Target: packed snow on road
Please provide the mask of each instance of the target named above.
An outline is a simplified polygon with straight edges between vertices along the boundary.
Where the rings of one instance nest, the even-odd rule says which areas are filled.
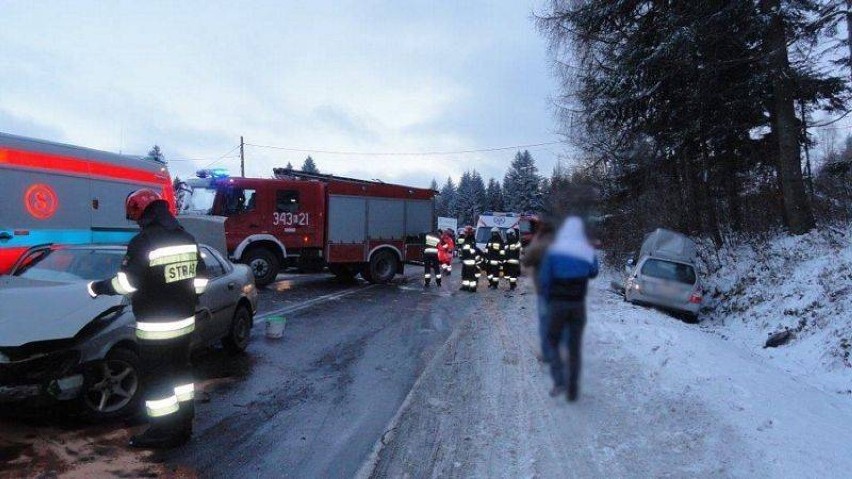
[[[573,405],[546,395],[551,379],[539,360],[533,296],[527,289],[520,296],[487,303],[483,313],[461,324],[423,374],[407,406],[383,437],[361,477],[842,477],[852,466],[848,446],[852,440],[852,406],[849,395],[838,394],[823,384],[790,374],[770,359],[723,337],[681,322],[660,312],[631,305],[609,290],[605,278],[595,282],[590,293],[583,379],[580,401]]]

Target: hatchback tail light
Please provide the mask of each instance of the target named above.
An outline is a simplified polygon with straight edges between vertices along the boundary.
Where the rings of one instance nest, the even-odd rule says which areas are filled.
[[[701,294],[697,293],[693,293],[690,297],[689,299],[689,303],[695,304],[699,304],[702,302],[702,298]]]

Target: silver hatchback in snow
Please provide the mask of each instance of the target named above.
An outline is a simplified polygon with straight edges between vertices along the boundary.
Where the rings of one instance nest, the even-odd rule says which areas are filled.
[[[637,260],[630,259],[625,267],[625,276],[622,286],[625,300],[632,303],[650,305],[684,315],[687,320],[696,321],[702,302],[702,289],[695,265],[696,251],[695,244],[684,235],[663,229],[657,229],[646,237]]]

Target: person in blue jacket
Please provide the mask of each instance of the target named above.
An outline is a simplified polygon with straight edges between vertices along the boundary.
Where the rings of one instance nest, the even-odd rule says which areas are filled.
[[[560,228],[554,241],[545,256],[538,273],[539,277],[540,292],[549,303],[549,321],[548,339],[553,351],[550,361],[551,371],[554,383],[551,395],[555,397],[567,391],[567,400],[573,402],[578,398],[581,360],[582,337],[586,321],[585,299],[587,290],[588,280],[597,276],[599,267],[595,252],[586,235],[583,222],[580,218],[572,216],[567,218]],[[566,375],[559,346],[560,338],[565,338],[568,352],[568,366]]]

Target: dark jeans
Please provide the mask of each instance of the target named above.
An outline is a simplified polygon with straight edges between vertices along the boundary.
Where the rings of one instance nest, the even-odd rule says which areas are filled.
[[[582,338],[586,320],[585,302],[565,301],[552,298],[549,302],[548,312],[549,326],[548,337],[551,349],[551,355],[550,359],[551,371],[555,386],[562,387],[568,387],[576,390],[579,384],[579,379],[581,368],[581,358]],[[568,352],[568,365],[567,376],[564,370],[562,357],[559,346],[560,340],[564,338]]]
[[[544,295],[538,294],[538,301],[539,331],[540,336],[542,356],[546,362],[550,362],[552,354],[552,349],[549,338],[549,314],[548,310],[549,306],[547,298]]]

